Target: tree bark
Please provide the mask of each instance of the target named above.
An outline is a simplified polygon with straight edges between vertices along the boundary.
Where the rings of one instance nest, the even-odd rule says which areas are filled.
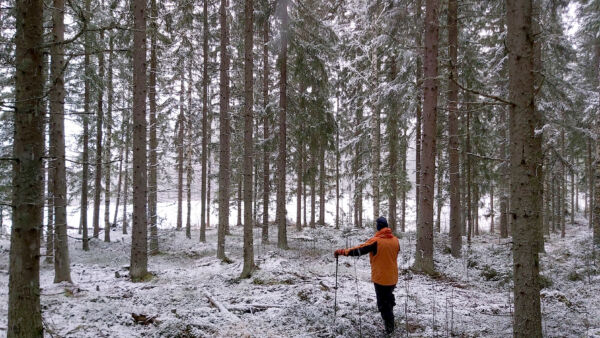
[[[7,338],[30,337],[43,337],[43,329],[40,302],[39,271],[40,235],[43,213],[43,165],[44,131],[43,87],[45,76],[43,70],[43,50],[39,47],[43,42],[43,2],[40,0],[16,1],[15,66],[15,103],[13,157],[17,159],[13,164],[13,179],[11,243],[10,248],[8,316]]]
[[[49,129],[50,134],[49,145],[49,156],[52,160],[47,161],[46,170],[47,168],[46,176],[47,174],[46,187],[46,196],[45,196],[47,216],[46,221],[46,252],[45,263],[53,263],[54,259],[54,239],[55,235],[54,228],[54,200],[53,196],[54,184],[53,180],[55,175],[54,170],[55,164],[52,162],[56,161],[56,152],[54,148],[52,137],[53,126],[52,125],[52,103],[50,103],[49,118]],[[40,240],[43,241],[43,230],[40,233],[41,237]],[[50,100],[52,100],[51,96]]]
[[[448,51],[450,62],[448,102],[448,147],[449,167],[450,215],[449,234],[451,243],[451,254],[455,257],[461,257],[462,240],[460,216],[461,208],[460,197],[459,143],[458,136],[459,132],[458,127],[458,72],[457,68],[458,62],[457,54],[458,44],[458,0],[449,0],[447,21],[449,46]]]
[[[157,25],[158,13],[157,0],[151,0],[150,5],[151,14],[150,29],[151,34],[150,49],[150,68],[148,84],[149,118],[150,127],[149,130],[149,157],[148,206],[150,234],[149,253],[154,256],[159,253],[158,236],[157,214],[158,166],[157,149],[158,145],[157,134],[157,113],[156,92],[158,65],[157,48],[158,23]]]
[[[387,130],[389,146],[388,164],[390,173],[389,176],[389,184],[390,188],[389,197],[389,218],[388,220],[389,226],[393,233],[396,233],[397,229],[397,204],[398,182],[398,167],[397,169],[398,162],[398,116],[401,114],[395,109],[388,112],[388,123]],[[394,81],[397,75],[397,68],[395,56],[392,56],[390,63],[390,81]]]
[[[594,201],[595,197],[594,192],[594,183],[595,169],[592,165],[593,160],[592,153],[592,144],[593,140],[588,138],[587,143],[587,159],[588,171],[587,169],[588,175],[588,194],[589,198],[588,207],[588,225],[591,230],[594,223]]]
[[[408,186],[406,181],[407,175],[407,155],[408,145],[407,134],[407,130],[403,128],[403,131],[401,141],[401,148],[402,170],[402,174],[401,203],[401,212],[400,231],[404,233],[406,230],[406,201]]]
[[[593,192],[594,199],[593,204],[593,222],[594,226],[593,231],[593,241],[596,246],[600,246],[600,141],[596,140],[596,158],[595,177],[594,181],[595,185]],[[598,82],[598,87],[597,89],[600,96],[600,39],[596,40],[595,52],[597,63],[596,67]],[[596,135],[600,135],[600,114],[596,114]]]
[[[566,224],[565,220],[566,206],[566,174],[565,165],[561,160],[560,165],[560,179],[561,189],[559,207],[560,218],[559,218],[561,230],[561,238],[564,238],[566,234]],[[560,139],[561,151],[561,155],[563,159],[566,158],[565,139],[565,128],[561,127]],[[562,121],[564,127],[565,120],[565,113],[563,110],[562,115]]]
[[[301,217],[302,209],[302,204],[303,170],[303,164],[304,148],[304,144],[300,139],[298,147],[298,158],[297,181],[297,192],[296,196],[297,200],[296,209],[296,228],[298,232],[302,231]]]
[[[424,50],[422,44],[422,31],[426,29],[426,27],[422,25],[421,29],[417,28],[416,39],[416,44],[418,51],[416,57],[416,106],[416,114],[415,153],[415,191],[416,211],[416,223],[419,223],[421,204],[420,206],[421,178],[421,157],[422,135],[422,97],[421,92],[423,85],[423,74],[422,55]],[[420,25],[422,21],[422,0],[416,0],[416,17],[417,25]]]
[[[494,184],[492,180],[490,183],[490,234],[494,234],[495,232],[495,226],[494,221],[495,216],[494,205]]]
[[[335,171],[336,179],[336,202],[335,225],[335,229],[339,229],[340,223],[339,213],[340,211],[340,156],[340,110],[340,97],[339,88],[336,89],[336,151],[335,149],[336,163]],[[338,87],[339,87],[339,74],[338,76]]]
[[[254,262],[253,241],[253,217],[252,212],[254,149],[253,130],[254,117],[253,108],[254,101],[253,92],[253,72],[254,62],[253,58],[254,34],[253,35],[254,7],[253,0],[245,0],[244,5],[244,76],[244,151],[243,166],[244,230],[244,245],[243,249],[244,263],[241,278],[247,278],[251,276],[255,268]]]
[[[182,145],[186,146],[185,152],[186,166],[186,197],[187,201],[186,220],[186,237],[191,239],[191,191],[193,178],[192,157],[192,146],[194,137],[192,133],[193,110],[192,103],[192,88],[193,84],[192,73],[192,59],[193,51],[190,49],[190,59],[188,69],[187,105],[188,109],[185,129],[186,133],[186,139]]]
[[[125,122],[126,126],[125,147],[125,163],[123,173],[124,171],[123,204],[123,216],[122,233],[127,235],[128,221],[127,209],[129,186],[129,152],[131,144],[131,122],[129,116],[126,117],[127,122]]]
[[[141,280],[148,274],[147,265],[147,176],[146,102],[146,19],[145,15],[146,9],[146,0],[133,0],[134,31],[133,36],[133,217],[130,273],[132,280]]]
[[[425,42],[424,65],[423,70],[425,78],[423,85],[424,92],[423,109],[423,121],[422,152],[420,174],[420,188],[418,204],[420,205],[417,227],[417,236],[414,269],[430,274],[434,272],[433,251],[433,211],[436,143],[436,130],[438,86],[437,82],[438,70],[438,62],[437,58],[439,33],[438,20],[438,10],[439,2],[434,0],[426,0],[426,12],[424,24],[425,30]]]
[[[243,196],[242,198],[243,190],[242,188],[243,184],[243,173],[240,173],[238,182],[237,187],[237,226],[242,226],[242,217],[243,211],[242,206]]]
[[[376,100],[375,95],[373,95],[371,106],[373,117],[373,138],[372,153],[373,157],[372,161],[373,169],[372,173],[373,177],[372,181],[373,199],[373,220],[379,219],[380,213],[380,184],[379,180],[381,156],[381,124],[380,111],[375,102]],[[372,65],[372,86],[374,91],[376,90],[378,83],[378,62],[377,51],[374,49],[371,61]]]
[[[54,253],[55,283],[66,281],[71,283],[67,230],[67,222],[66,207],[68,202],[67,195],[67,187],[65,161],[64,101],[65,97],[64,80],[64,69],[65,65],[63,44],[65,28],[64,23],[64,11],[65,5],[64,0],[54,0],[52,15],[53,27],[52,31],[54,43],[51,48],[52,61],[51,70],[53,88],[50,92],[50,120],[51,158],[53,158],[53,167],[49,174],[49,178],[53,185],[52,192],[54,211],[54,233],[48,232],[48,238],[54,237]]]
[[[203,3],[203,76],[202,121],[202,152],[201,159],[202,163],[201,176],[201,215],[200,242],[206,242],[207,210],[207,200],[208,196],[207,191],[207,184],[208,136],[208,90],[209,80],[208,75],[209,53],[208,38],[209,40],[208,13],[208,0],[204,0]]]
[[[119,160],[118,179],[116,194],[115,211],[113,217],[113,223],[116,227],[119,205],[120,207],[121,191],[123,176],[123,164],[124,160],[123,158],[125,145],[124,141],[122,145],[120,148]]]
[[[279,58],[280,68],[280,98],[279,121],[279,141],[277,167],[278,172],[276,217],[278,222],[278,247],[282,249],[288,249],[287,239],[286,218],[286,160],[286,133],[287,95],[287,67],[288,21],[288,11],[287,13],[288,0],[279,0],[279,5],[282,6],[281,10],[281,49]]]
[[[102,154],[103,150],[102,135],[102,128],[104,120],[103,100],[104,94],[104,78],[105,74],[104,53],[100,52],[98,55],[98,65],[99,71],[98,78],[97,109],[96,128],[95,171],[94,176],[95,180],[94,185],[94,198],[93,221],[93,237],[98,238],[100,230],[99,221],[101,197],[102,185]],[[104,43],[104,31],[101,31],[99,40],[101,45]]]
[[[265,20],[263,30],[263,105],[264,113],[263,130],[264,134],[263,139],[263,208],[262,241],[263,245],[269,242],[269,232],[268,228],[269,216],[269,211],[270,193],[271,189],[270,184],[270,153],[268,143],[270,136],[270,110],[268,106],[269,98],[269,76],[270,72],[269,59],[269,51],[268,47],[269,39],[269,20],[268,16]]]
[[[441,213],[443,205],[443,197],[442,195],[443,191],[442,186],[443,176],[443,172],[440,167],[442,156],[442,151],[441,147],[437,147],[436,151],[437,157],[438,169],[436,173],[436,192],[435,196],[436,206],[436,214],[435,212],[436,217],[434,230],[439,233],[441,232]]]
[[[325,215],[326,191],[325,185],[327,178],[326,168],[325,163],[325,145],[321,143],[319,151],[319,218],[318,223],[321,227],[325,225]]]
[[[84,85],[84,114],[82,118],[83,122],[83,131],[82,172],[81,195],[80,220],[80,228],[82,231],[82,248],[85,252],[89,250],[88,228],[87,224],[88,218],[87,214],[88,202],[88,186],[89,164],[89,123],[88,116],[91,114],[90,109],[90,99],[91,91],[90,84],[92,73],[90,63],[91,32],[85,32],[84,54],[84,72],[85,76]],[[85,10],[86,22],[89,22],[91,15],[90,4],[91,0],[85,0]]]
[[[220,66],[220,86],[219,90],[220,104],[220,115],[219,158],[219,188],[218,192],[219,198],[219,217],[217,247],[217,258],[225,261],[225,235],[229,225],[229,202],[230,180],[230,133],[229,100],[229,64],[228,45],[229,43],[227,17],[227,0],[221,0],[219,11],[220,31],[220,55],[221,59]]]
[[[316,177],[317,173],[316,158],[315,149],[310,149],[309,156],[310,154],[310,164],[311,174],[310,178],[311,200],[311,210],[310,227],[315,229],[316,225]]]
[[[509,53],[509,77],[510,119],[510,162],[511,184],[510,209],[513,231],[513,253],[514,297],[515,307],[513,333],[514,337],[542,337],[539,285],[539,260],[536,242],[540,216],[538,206],[538,169],[541,164],[536,153],[542,150],[536,148],[535,129],[538,125],[538,116],[535,112],[534,97],[534,67],[532,17],[532,1],[506,0],[507,9],[506,16],[508,31],[506,40]]]
[[[508,238],[508,206],[509,190],[510,188],[508,183],[510,182],[509,174],[510,170],[508,161],[503,163],[501,169],[501,175],[503,183],[500,193],[501,193],[500,200],[500,238]],[[507,145],[502,143],[501,148],[501,154],[502,158],[507,158]],[[507,125],[506,113],[503,111],[501,114],[501,123],[503,126]]]
[[[184,163],[184,136],[185,128],[184,105],[184,94],[185,90],[184,85],[185,80],[184,61],[182,56],[179,61],[180,73],[180,81],[179,114],[177,120],[177,129],[178,131],[176,144],[177,152],[177,168],[178,172],[177,177],[177,217],[176,230],[182,230],[183,224],[183,185]]]
[[[471,107],[467,106],[466,121],[466,164],[465,162],[467,180],[466,185],[467,197],[467,241],[470,247],[470,245],[473,233],[473,218],[472,191],[472,184],[471,151],[472,151],[470,137],[470,121],[471,119],[470,108]]]
[[[112,34],[109,38],[109,50],[110,48],[108,63],[108,68],[107,83],[108,87],[107,100],[106,133],[105,150],[104,149],[105,161],[105,172],[104,176],[105,180],[105,191],[104,202],[105,206],[104,211],[104,242],[110,242],[110,231],[111,227],[110,220],[110,201],[111,191],[110,187],[111,181],[111,171],[112,163],[111,165],[112,129],[112,123],[113,95],[114,93],[112,79],[113,81],[113,52],[114,42]]]

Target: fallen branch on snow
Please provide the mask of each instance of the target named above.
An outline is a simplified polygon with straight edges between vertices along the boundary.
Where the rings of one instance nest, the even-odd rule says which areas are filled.
[[[232,313],[221,303],[216,300],[212,296],[208,291],[204,290],[204,293],[206,297],[207,297],[211,304],[218,308],[220,312],[232,321],[237,322],[241,321],[240,320],[237,316]]]
[[[131,313],[132,316],[135,322],[138,324],[146,325],[155,323],[158,316],[156,315],[152,316],[148,316],[143,314],[139,314]]]
[[[268,304],[244,304],[240,305],[232,305],[228,306],[228,310],[246,313],[250,313],[267,310],[267,309],[272,308],[282,308],[286,307],[282,305]]]

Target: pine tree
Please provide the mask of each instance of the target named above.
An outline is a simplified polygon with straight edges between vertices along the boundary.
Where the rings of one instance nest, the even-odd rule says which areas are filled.
[[[254,268],[253,235],[252,194],[253,173],[252,175],[254,157],[253,130],[254,117],[253,110],[254,99],[253,94],[253,70],[254,62],[253,58],[254,36],[253,26],[254,18],[254,7],[253,0],[245,0],[244,13],[244,138],[243,183],[244,215],[244,266],[240,277],[245,278],[250,277]]]
[[[15,96],[13,156],[16,160],[13,164],[13,172],[12,223],[10,240],[8,314],[7,338],[26,337],[43,337],[43,331],[40,300],[39,271],[40,241],[40,231],[42,223],[43,199],[43,183],[44,111],[42,104],[44,77],[43,70],[43,51],[40,47],[43,41],[43,5],[42,0],[16,1],[15,70]]]
[[[539,261],[536,242],[539,215],[537,196],[537,178],[538,159],[534,131],[537,125],[537,115],[534,110],[534,63],[533,40],[529,38],[532,34],[532,1],[521,1],[507,0],[506,20],[508,31],[506,39],[509,57],[510,130],[510,160],[511,186],[510,205],[513,227],[514,296],[515,306],[513,333],[515,337],[542,337],[539,287]]]
[[[146,0],[134,0],[133,5],[134,26],[133,41],[133,158],[133,214],[132,237],[130,267],[130,273],[132,280],[142,280],[148,274],[147,265],[147,175],[146,103],[146,20],[145,16],[146,8]]]
[[[281,49],[278,62],[280,67],[280,88],[279,127],[278,136],[279,140],[278,147],[277,172],[277,187],[276,210],[276,217],[278,224],[278,247],[282,249],[288,249],[287,238],[287,222],[285,205],[286,201],[286,138],[287,90],[287,59],[288,37],[288,8],[287,0],[279,0],[278,4],[281,15],[281,26],[280,30],[281,38]]]
[[[448,50],[450,61],[448,103],[448,152],[449,156],[450,200],[450,222],[449,229],[451,241],[451,252],[454,257],[458,257],[461,255],[462,237],[460,223],[460,183],[459,168],[458,115],[457,107],[458,101],[458,82],[457,62],[458,34],[458,0],[449,0],[448,5],[448,16],[447,20],[449,45]]]
[[[436,129],[437,107],[437,95],[438,91],[437,82],[438,67],[437,58],[439,33],[438,20],[438,1],[426,0],[425,29],[425,47],[423,72],[425,77],[423,84],[424,93],[423,108],[423,128],[420,176],[420,188],[418,204],[420,205],[417,227],[417,237],[414,269],[428,273],[434,273],[433,254],[433,201],[435,169]]]
[[[63,0],[54,0],[52,15],[53,29],[52,27],[53,42],[51,49],[52,60],[51,71],[52,87],[50,91],[50,126],[51,154],[53,170],[48,172],[54,177],[50,180],[53,184],[52,192],[55,218],[54,225],[54,233],[48,233],[47,237],[55,237],[54,252],[55,283],[66,281],[71,283],[67,230],[67,217],[66,212],[67,200],[67,187],[65,161],[64,100],[65,96],[64,83],[64,49],[63,45],[64,39],[64,12],[65,4]]]
[[[219,12],[219,19],[221,27],[220,36],[220,74],[219,87],[220,106],[219,119],[220,123],[219,130],[219,192],[219,212],[217,248],[217,257],[222,260],[226,260],[225,251],[225,234],[229,225],[229,202],[230,180],[230,138],[229,103],[229,56],[227,48],[229,43],[226,10],[227,4],[227,0],[221,0]]]

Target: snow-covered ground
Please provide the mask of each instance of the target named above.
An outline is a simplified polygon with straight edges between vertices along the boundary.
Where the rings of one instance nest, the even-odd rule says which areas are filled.
[[[53,284],[53,265],[45,263],[41,266],[42,308],[48,337],[356,337],[382,336],[383,326],[377,310],[367,257],[356,258],[339,257],[337,314],[334,318],[335,282],[335,260],[332,254],[333,249],[357,244],[371,236],[372,229],[345,231],[331,228],[307,229],[298,234],[293,226],[288,229],[290,251],[278,250],[275,244],[260,244],[260,229],[255,229],[255,254],[259,268],[250,279],[238,280],[242,265],[242,236],[240,227],[232,227],[232,235],[226,238],[227,254],[234,262],[228,265],[216,259],[216,230],[208,229],[208,243],[199,243],[197,230],[193,231],[191,239],[186,239],[184,233],[165,228],[160,231],[161,254],[150,258],[149,267],[155,277],[143,283],[133,283],[126,277],[131,237],[120,235],[120,229],[112,232],[113,243],[93,239],[90,252],[82,252],[79,241],[70,241],[73,284]],[[415,234],[411,232],[402,236],[401,269],[396,295],[397,336],[426,336],[511,337],[512,304],[510,243],[491,234],[476,237],[462,259],[454,259],[447,252],[448,237],[444,234],[436,237],[436,266],[442,275],[435,279],[408,271],[414,252]],[[565,240],[553,234],[542,257],[542,271],[545,287],[542,291],[543,330],[546,337],[600,337],[600,279],[599,256],[593,257],[590,232],[582,218],[577,218],[578,224],[568,226]],[[6,335],[9,240],[4,236],[0,240],[0,336]],[[134,322],[132,313],[153,317],[153,323],[145,325]],[[220,311],[207,296],[229,309],[230,314]],[[270,227],[271,243],[276,241],[276,227]]]

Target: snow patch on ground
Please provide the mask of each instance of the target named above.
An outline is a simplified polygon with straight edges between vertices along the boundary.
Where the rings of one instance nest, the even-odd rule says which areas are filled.
[[[242,267],[242,228],[232,226],[226,241],[227,254],[234,262],[228,265],[216,259],[216,229],[208,228],[207,243],[199,243],[197,229],[192,232],[192,239],[186,239],[184,233],[164,228],[159,232],[161,253],[149,258],[149,267],[155,277],[144,283],[132,283],[128,277],[130,237],[115,229],[111,234],[111,244],[93,238],[90,252],[81,251],[81,241],[70,241],[73,284],[53,284],[53,265],[46,263],[41,265],[42,309],[48,337],[84,337],[333,337],[382,337],[383,325],[378,312],[367,258],[340,257],[338,268],[337,312],[334,318],[336,262],[332,254],[334,249],[358,244],[373,235],[373,229],[336,230],[331,227],[305,230],[298,234],[293,226],[288,229],[290,251],[276,248],[277,228],[269,227],[271,244],[261,244],[261,229],[255,229],[255,255],[259,268],[250,279],[238,280]],[[440,278],[433,278],[413,273],[408,269],[414,258],[415,233],[409,232],[401,235],[400,277],[395,293],[396,336],[423,336],[510,337],[512,333],[512,259],[509,241],[487,234],[475,237],[469,248],[465,242],[463,258],[455,259],[446,252],[449,241],[447,234],[436,234],[435,259]],[[544,336],[600,337],[600,309],[596,306],[600,300],[600,256],[593,253],[590,232],[584,219],[576,218],[576,224],[568,226],[566,239],[554,233],[546,244],[546,253],[540,256],[545,288],[541,291]],[[0,239],[0,328],[6,328],[9,239],[5,236]],[[154,322],[147,325],[134,322],[132,313],[145,315]],[[229,309],[233,316],[221,313],[207,297],[207,293],[216,301]],[[7,332],[0,329],[0,337]]]

